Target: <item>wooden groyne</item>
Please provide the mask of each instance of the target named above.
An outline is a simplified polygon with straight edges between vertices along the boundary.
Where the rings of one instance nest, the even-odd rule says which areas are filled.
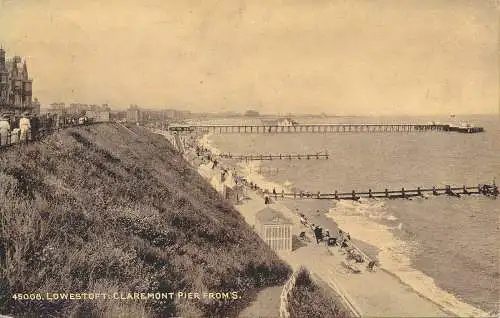
[[[261,174],[263,173],[272,174],[278,174],[280,170],[276,167],[264,167],[260,166],[257,168],[249,168],[249,170],[251,173],[253,172]]]
[[[492,184],[480,184],[476,186],[450,186],[448,185],[442,188],[435,187],[429,188],[424,188],[408,189],[402,188],[399,190],[392,190],[386,189],[383,191],[373,191],[370,189],[364,192],[357,192],[353,190],[350,192],[341,192],[335,191],[332,193],[324,193],[318,192],[314,193],[301,191],[302,192],[284,193],[286,192],[276,193],[273,189],[273,192],[268,194],[276,199],[280,198],[285,199],[315,199],[338,200],[352,200],[356,201],[362,198],[375,199],[375,198],[398,199],[409,199],[413,197],[423,197],[427,195],[438,196],[445,195],[454,197],[458,197],[474,195],[482,195],[486,196],[497,197],[499,193],[498,186],[494,183]]]
[[[277,125],[182,125],[170,126],[168,129],[173,132],[191,132],[216,133],[379,133],[402,132],[418,132],[441,131],[447,132],[451,131],[468,132],[482,132],[483,128],[473,129],[469,129],[464,131],[458,130],[447,124],[375,124],[365,123],[357,124],[353,123],[351,124],[300,124],[287,126]]]
[[[327,152],[323,153],[319,152],[320,153],[308,154],[254,154],[246,155],[225,153],[217,155],[219,158],[230,159],[243,160],[247,161],[254,160],[299,160],[305,159],[306,160],[315,159],[319,160],[320,159],[328,159],[329,157]]]

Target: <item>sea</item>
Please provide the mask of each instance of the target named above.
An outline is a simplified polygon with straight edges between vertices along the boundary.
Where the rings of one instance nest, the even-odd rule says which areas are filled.
[[[222,153],[243,154],[295,154],[328,152],[329,160],[277,160],[235,164],[251,170],[270,182],[289,190],[327,193],[342,192],[393,189],[455,185],[471,185],[500,183],[500,115],[458,116],[451,117],[363,117],[293,118],[300,123],[450,123],[467,122],[484,127],[485,132],[474,134],[449,132],[341,133],[321,133],[211,134],[205,137],[209,145]],[[325,213],[353,237],[377,248],[381,266],[426,297],[447,308],[454,307],[458,313],[462,304],[471,305],[486,312],[498,313],[500,277],[500,198],[478,196],[462,197],[432,197],[407,200],[390,200],[332,201]],[[243,120],[234,118],[202,121],[207,124],[261,124],[263,120],[256,118]]]

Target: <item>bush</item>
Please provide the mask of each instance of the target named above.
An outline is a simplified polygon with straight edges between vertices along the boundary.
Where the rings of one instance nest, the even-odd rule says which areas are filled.
[[[309,272],[302,267],[297,274],[296,283],[289,296],[289,307],[290,317],[294,318],[311,317],[316,317],[321,318],[325,317],[340,318],[349,317],[342,305],[337,303],[332,298],[328,296],[326,291],[315,283],[310,276]]]

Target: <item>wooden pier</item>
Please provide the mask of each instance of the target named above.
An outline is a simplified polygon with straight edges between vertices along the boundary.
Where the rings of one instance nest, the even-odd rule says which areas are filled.
[[[370,189],[364,192],[356,192],[354,189],[350,192],[341,192],[335,191],[332,193],[324,193],[318,192],[314,193],[310,192],[301,192],[287,193],[283,192],[279,193],[275,193],[275,191],[270,192],[266,190],[271,197],[285,199],[314,199],[337,200],[352,200],[356,201],[362,198],[375,199],[375,198],[396,199],[410,199],[413,197],[425,197],[426,195],[439,196],[443,195],[455,197],[458,197],[474,195],[482,195],[486,196],[497,197],[499,193],[498,187],[494,184],[480,184],[476,186],[450,186],[448,185],[442,188],[433,187],[431,188],[424,188],[408,189],[402,188],[399,190],[392,190],[386,189],[383,191],[373,191]]]
[[[418,132],[441,131],[451,131],[449,125],[439,124],[376,124],[363,123],[359,124],[303,124],[287,126],[273,125],[202,125],[180,126],[170,126],[168,129],[173,132],[192,132],[217,133],[307,133],[382,133],[405,132]]]
[[[299,160],[306,159],[304,160],[317,159],[315,160],[324,159],[330,158],[327,152],[323,153],[319,152],[314,154],[270,154],[266,155],[262,154],[254,154],[246,155],[236,154],[238,155],[227,153],[217,155],[220,158],[227,159],[246,160],[244,161],[257,160]]]

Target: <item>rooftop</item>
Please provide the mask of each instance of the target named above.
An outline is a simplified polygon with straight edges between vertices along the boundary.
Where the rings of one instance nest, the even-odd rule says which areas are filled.
[[[256,217],[257,221],[258,219],[261,224],[293,224],[290,220],[285,217],[284,217],[282,213],[269,207],[267,207],[257,212]]]

